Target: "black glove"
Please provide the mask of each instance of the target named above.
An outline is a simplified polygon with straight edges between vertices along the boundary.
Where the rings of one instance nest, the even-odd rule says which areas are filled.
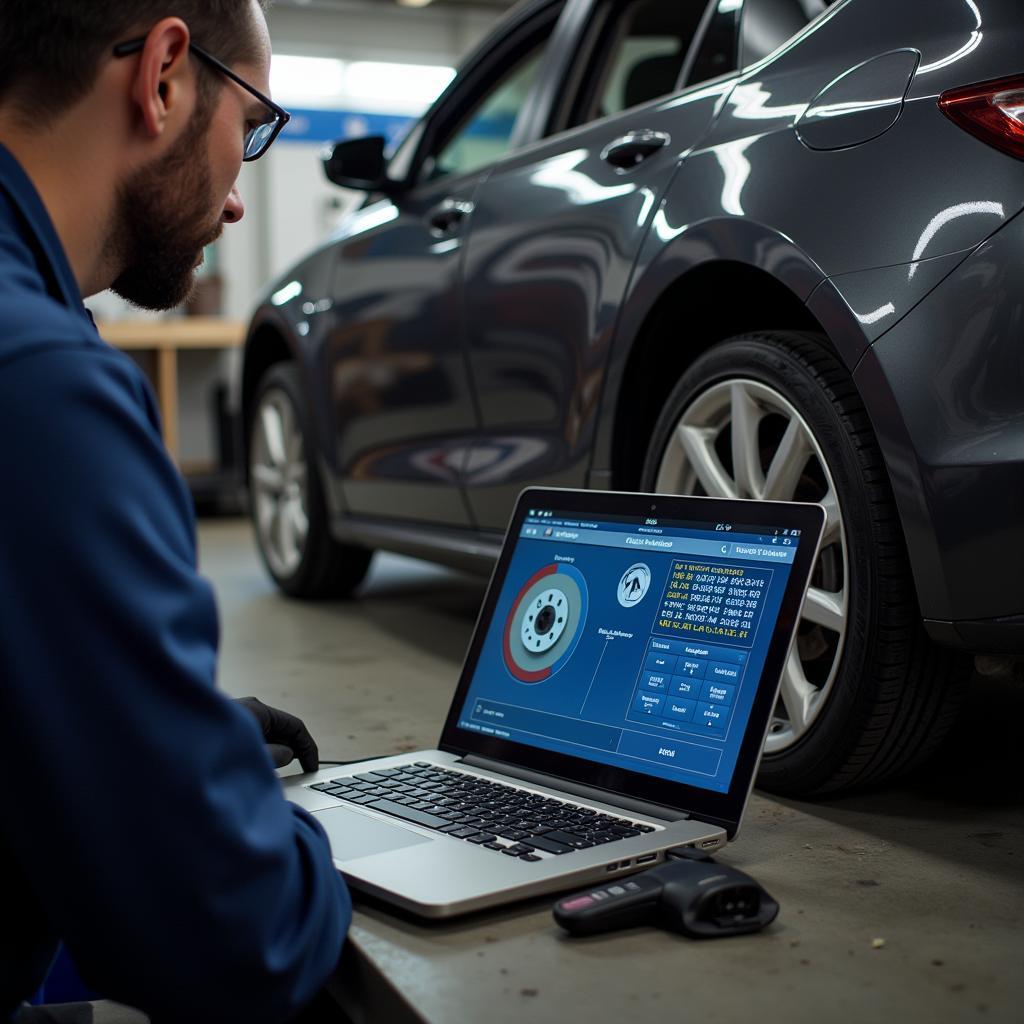
[[[297,757],[304,772],[315,772],[319,766],[317,745],[302,720],[295,716],[267,705],[255,697],[237,698],[235,703],[247,709],[256,718],[276,768],[284,767]]]

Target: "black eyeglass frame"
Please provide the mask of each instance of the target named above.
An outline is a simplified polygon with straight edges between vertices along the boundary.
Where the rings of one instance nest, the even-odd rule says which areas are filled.
[[[274,113],[275,119],[271,132],[261,143],[259,149],[253,154],[248,154],[250,133],[246,137],[246,153],[243,157],[243,162],[253,162],[264,155],[291,118],[290,113],[246,81],[225,64],[194,42],[190,41],[189,48],[199,58],[237,84],[253,96]],[[147,36],[117,44],[113,50],[114,56],[119,58],[129,56],[141,51],[144,47]],[[251,132],[256,132],[260,128],[254,128]],[[258,127],[264,127],[265,123]]]

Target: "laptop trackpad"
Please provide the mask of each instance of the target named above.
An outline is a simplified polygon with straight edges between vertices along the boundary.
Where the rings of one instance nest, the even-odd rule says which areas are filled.
[[[431,838],[423,836],[397,825],[393,825],[342,807],[316,811],[314,817],[321,823],[329,838],[332,855],[335,860],[346,861],[425,843],[432,842]]]

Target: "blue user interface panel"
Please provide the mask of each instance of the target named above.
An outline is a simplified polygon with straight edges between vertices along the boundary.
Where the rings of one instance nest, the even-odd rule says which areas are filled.
[[[800,536],[800,530],[655,520],[577,519],[553,509],[532,509],[523,524],[460,715],[459,728],[720,792],[727,793]]]

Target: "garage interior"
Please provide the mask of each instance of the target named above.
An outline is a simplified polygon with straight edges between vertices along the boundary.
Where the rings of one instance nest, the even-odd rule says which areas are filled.
[[[554,923],[550,894],[442,922],[423,921],[357,891],[352,928],[329,992],[350,1024],[576,1024],[648,1019],[719,1021],[1018,1021],[1024,1001],[1024,794],[1021,782],[1024,663],[979,655],[954,726],[932,755],[909,774],[854,790],[804,799],[753,790],[738,840],[715,857],[752,875],[780,903],[778,918],[760,933],[706,942],[643,926],[586,938],[571,938]],[[291,125],[264,161],[244,165],[238,185],[247,203],[246,217],[209,248],[189,308],[146,315],[108,292],[88,302],[104,338],[130,355],[154,384],[168,448],[189,485],[198,513],[199,569],[216,591],[221,629],[218,682],[229,697],[255,697],[308,723],[325,766],[435,748],[486,591],[488,577],[386,550],[375,551],[367,578],[345,598],[305,601],[281,593],[260,556],[246,488],[243,363],[251,316],[260,303],[283,310],[301,294],[311,321],[323,311],[285,280],[292,267],[336,238],[367,193],[330,183],[324,173],[325,145],[372,134],[398,143],[453,79],[462,61],[515,5],[511,0],[274,0],[267,17],[274,48],[273,97],[294,113]],[[625,491],[610,471],[590,483]],[[278,773],[288,779],[301,770],[294,764]],[[743,327],[740,307],[725,314]],[[746,159],[738,148],[732,170]]]

